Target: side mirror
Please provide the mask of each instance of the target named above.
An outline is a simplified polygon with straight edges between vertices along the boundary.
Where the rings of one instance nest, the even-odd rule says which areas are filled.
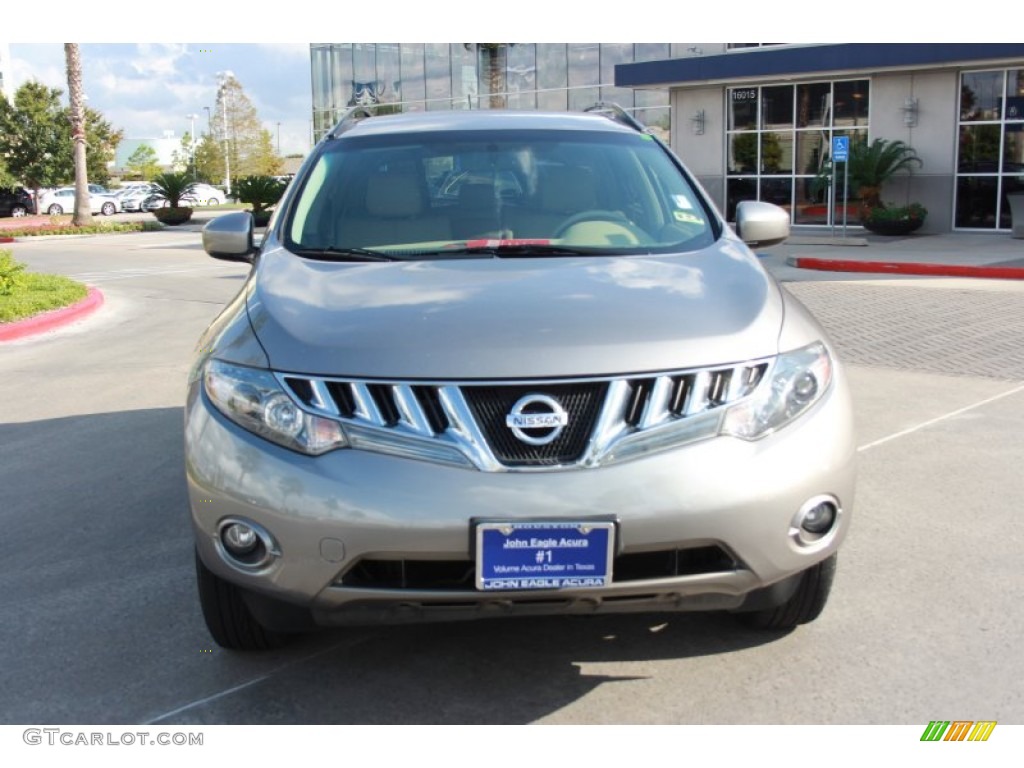
[[[757,201],[744,201],[737,204],[735,232],[746,244],[767,247],[781,243],[790,236],[790,216],[788,212],[773,204]]]
[[[223,260],[252,262],[257,249],[254,243],[254,223],[252,215],[247,211],[226,214],[210,220],[201,231],[204,250],[212,257]]]

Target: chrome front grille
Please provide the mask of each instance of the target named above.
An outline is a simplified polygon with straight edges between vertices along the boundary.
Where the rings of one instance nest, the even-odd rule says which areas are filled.
[[[752,394],[765,378],[772,361],[758,360],[741,364],[634,377],[575,380],[468,383],[417,383],[369,381],[277,374],[297,403],[313,413],[342,422],[351,447],[491,471],[531,471],[599,466],[636,457],[716,435],[724,407]],[[560,434],[545,445],[532,445],[520,439],[506,421],[515,403],[529,394],[553,398],[565,412],[568,421]]]
[[[463,386],[462,391],[473,415],[498,461],[507,467],[560,466],[575,464],[585,450],[607,389],[607,382],[574,383],[502,386]],[[553,398],[560,403],[568,415],[568,424],[554,440],[544,445],[532,445],[517,438],[506,423],[506,418],[518,400],[532,393],[539,393]]]

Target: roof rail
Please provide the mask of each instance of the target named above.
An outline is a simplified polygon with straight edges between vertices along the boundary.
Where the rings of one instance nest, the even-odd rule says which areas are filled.
[[[650,133],[649,129],[637,120],[618,104],[613,102],[598,102],[582,110],[587,113],[594,113],[602,115],[616,122],[643,133]]]
[[[374,115],[366,106],[357,106],[349,109],[344,113],[338,123],[323,137],[327,139],[332,139],[351,129],[360,121]]]

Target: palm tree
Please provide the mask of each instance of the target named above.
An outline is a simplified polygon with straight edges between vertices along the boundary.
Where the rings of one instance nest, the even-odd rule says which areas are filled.
[[[181,208],[181,199],[186,196],[192,191],[194,184],[187,172],[174,173],[169,171],[153,177],[152,184],[156,193],[166,200],[170,208]]]
[[[90,224],[92,219],[89,197],[86,157],[85,117],[80,50],[78,44],[65,43],[66,70],[68,79],[75,176],[75,193],[74,214],[72,220],[73,226],[84,226]]]
[[[884,208],[881,199],[881,188],[896,174],[904,171],[910,172],[915,165],[920,168],[923,164],[913,148],[899,140],[890,141],[878,138],[869,144],[851,141],[848,169],[850,184],[857,191],[864,209]]]
[[[271,216],[268,209],[276,204],[280,199],[286,186],[283,182],[271,176],[261,176],[249,175],[236,180],[235,192],[240,202],[253,205],[252,214],[257,226],[265,226]]]
[[[189,176],[188,172],[175,173],[171,172],[165,172],[154,177],[152,181],[154,192],[164,198],[167,202],[167,207],[154,209],[153,214],[162,224],[175,225],[184,223],[190,219],[192,214],[192,208],[181,206],[181,200],[193,190],[194,183]]]

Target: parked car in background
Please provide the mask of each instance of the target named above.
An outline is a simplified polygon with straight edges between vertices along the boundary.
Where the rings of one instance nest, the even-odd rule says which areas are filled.
[[[22,187],[0,188],[0,217],[24,217],[34,211],[34,204],[31,194]]]
[[[211,185],[203,183],[197,183],[193,185],[192,190],[183,200],[184,203],[191,206],[207,206],[224,204],[226,197],[225,193],[221,190]]]
[[[126,212],[141,212],[144,210],[143,205],[147,198],[153,195],[153,186],[149,184],[128,187],[123,190],[119,198],[122,210]]]
[[[41,193],[39,201],[39,210],[50,215],[57,215],[74,212],[75,192],[74,187],[65,187]],[[120,200],[110,193],[90,193],[90,208],[93,213],[101,213],[108,216],[121,211]]]

